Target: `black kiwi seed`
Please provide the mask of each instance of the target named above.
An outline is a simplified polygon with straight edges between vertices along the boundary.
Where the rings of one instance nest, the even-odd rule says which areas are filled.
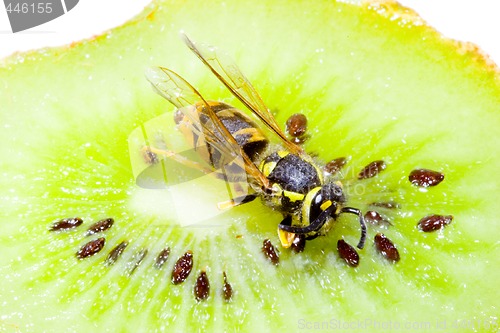
[[[193,256],[192,252],[188,250],[185,254],[178,259],[173,268],[171,278],[172,283],[175,285],[179,284],[185,281],[189,275],[193,267]]]
[[[224,300],[227,302],[231,301],[233,292],[232,287],[228,282],[227,279],[226,272],[223,272],[223,286],[222,291]]]
[[[412,184],[417,186],[424,187],[436,186],[444,180],[444,174],[432,170],[424,169],[416,169],[412,170],[409,176],[409,180]]]
[[[332,160],[325,165],[324,170],[330,174],[335,174],[340,171],[347,162],[347,160],[345,157],[342,157]]]
[[[279,256],[274,247],[269,239],[264,239],[263,244],[262,249],[261,247],[262,252],[265,256],[272,264],[277,265],[279,264]]]
[[[306,133],[307,129],[307,120],[306,116],[300,113],[296,113],[296,114],[291,115],[288,119],[286,123],[286,130],[291,137],[297,138],[302,136]]]
[[[209,297],[210,287],[208,277],[205,271],[201,271],[197,279],[195,284],[194,291],[195,297],[197,301],[201,301],[206,299]]]
[[[384,257],[390,261],[394,262],[398,262],[400,259],[399,253],[397,249],[391,240],[381,233],[377,233],[379,234],[376,234],[374,240],[377,251],[383,255]]]
[[[358,254],[354,247],[353,247],[346,242],[342,239],[340,239],[337,243],[337,250],[339,254],[340,258],[344,259],[344,260],[349,266],[353,267],[357,267],[359,264],[360,259]]]
[[[441,229],[452,222],[453,218],[453,216],[449,215],[443,216],[445,215],[430,215],[421,219],[418,223],[418,228],[423,231],[426,232],[430,232],[435,231]]]
[[[140,265],[142,263],[148,252],[148,250],[146,249],[142,249],[142,250],[136,253],[133,257],[131,261],[129,262],[127,270],[128,275],[132,275],[135,271]]]
[[[296,253],[300,253],[304,251],[306,243],[306,239],[305,235],[301,234],[296,234],[294,238],[290,247]]]
[[[116,262],[123,252],[128,245],[128,243],[127,241],[123,241],[120,243],[111,250],[105,262],[105,264],[109,266],[114,264]]]
[[[386,164],[385,162],[381,160],[377,160],[370,163],[366,166],[361,171],[358,175],[358,179],[364,179],[371,178],[375,176],[385,169],[386,169]]]
[[[105,238],[102,237],[95,240],[90,241],[83,245],[80,249],[76,254],[77,258],[80,259],[86,258],[92,256],[101,251],[105,244]]]
[[[370,210],[371,211],[367,211],[364,216],[365,220],[373,225],[390,224],[391,224],[388,219],[382,216],[379,212]]]
[[[168,259],[170,253],[170,249],[171,248],[167,247],[160,252],[156,258],[154,266],[156,267],[154,268],[160,269]]]
[[[291,141],[296,144],[300,145],[305,143],[305,142],[309,137],[309,135],[305,134],[307,135],[305,135],[298,137],[293,137]],[[318,155],[314,156],[314,153],[310,153],[312,154],[308,154],[312,157],[318,157],[316,156]]]
[[[77,227],[83,223],[82,219],[78,217],[73,217],[75,218],[65,218],[53,223],[50,229],[48,230],[52,231],[65,230],[72,229]]]
[[[387,202],[374,202],[369,205],[371,206],[380,207],[390,209],[400,209],[401,207],[401,205],[400,204],[393,201],[389,201]]]
[[[114,223],[114,219],[112,218],[107,218],[102,220],[101,220],[93,224],[87,229],[86,236],[87,236],[102,232],[110,228]]]

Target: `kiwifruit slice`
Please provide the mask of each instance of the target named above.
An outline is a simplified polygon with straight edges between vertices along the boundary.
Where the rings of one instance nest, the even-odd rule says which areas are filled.
[[[0,328],[9,331],[181,331],[230,330],[263,331],[341,328],[374,331],[388,326],[434,330],[494,332],[498,327],[499,272],[498,215],[500,96],[499,75],[475,49],[443,38],[408,11],[391,2],[369,4],[326,1],[305,2],[219,2],[171,1],[155,3],[131,22],[104,35],[66,47],[23,53],[3,60],[0,75],[1,234],[0,239]],[[359,252],[359,266],[351,267],[338,255],[337,242],[342,239],[353,247],[359,238],[359,227],[354,216],[342,216],[328,235],[308,242],[303,252],[280,248],[276,228],[282,216],[257,200],[214,217],[206,227],[182,226],[171,214],[170,198],[159,190],[138,189],[131,173],[127,137],[137,126],[174,108],[152,92],[143,75],[145,68],[157,65],[169,67],[188,79],[205,97],[241,106],[184,46],[177,34],[182,29],[195,39],[217,45],[233,56],[283,126],[290,115],[300,112],[307,116],[309,137],[303,147],[325,162],[344,157],[348,161],[336,174],[346,189],[348,205],[383,215],[391,224],[369,226],[367,247]],[[418,187],[408,180],[411,171],[424,168],[446,175],[438,186]],[[433,232],[424,232],[416,226],[421,218],[432,215],[453,216],[453,223]],[[388,261],[374,246],[375,234],[383,234],[399,250],[398,262]],[[193,261],[190,274],[177,286],[171,282],[174,265],[191,252]],[[373,161],[384,161],[386,168],[374,177],[358,180],[358,173]],[[79,259],[76,254],[86,244],[104,237],[104,247],[92,256]],[[79,227],[49,232],[54,222],[78,217],[84,221]],[[273,265],[261,251],[266,238],[275,248],[280,263]],[[87,228],[104,219],[114,219],[112,227],[88,236]],[[194,212],[204,209],[187,194],[181,194]],[[111,253],[121,244],[127,244],[111,264],[106,264]],[[177,132],[172,132],[172,140],[183,140]]]

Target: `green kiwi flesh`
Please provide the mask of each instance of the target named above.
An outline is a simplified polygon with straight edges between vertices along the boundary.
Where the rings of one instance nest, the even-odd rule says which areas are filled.
[[[0,330],[40,331],[216,331],[227,330],[262,331],[349,328],[372,331],[388,326],[490,332],[498,330],[500,258],[498,219],[500,97],[499,75],[474,52],[467,52],[391,3],[365,4],[328,1],[297,1],[233,2],[157,1],[132,21],[101,36],[66,47],[17,54],[2,61],[0,69],[0,151],[1,161],[0,200]],[[359,252],[360,262],[356,268],[350,267],[337,255],[336,245],[339,238],[354,246],[360,233],[354,216],[342,216],[328,235],[307,243],[304,252],[296,254],[279,246],[276,228],[282,216],[256,201],[217,215],[201,228],[176,219],[170,204],[176,194],[137,188],[130,164],[127,137],[137,126],[174,109],[152,91],[143,74],[147,67],[159,65],[173,69],[200,90],[205,97],[241,106],[181,42],[178,33],[182,29],[194,39],[219,46],[229,53],[261,94],[283,127],[289,115],[300,111],[307,116],[310,137],[304,147],[325,162],[338,157],[350,158],[340,177],[348,195],[348,205],[368,211],[372,202],[397,201],[401,209],[380,211],[390,218],[392,226],[369,227],[367,247]],[[436,187],[421,189],[407,181],[411,170],[425,168],[445,173],[445,180]],[[188,251],[193,251],[193,271],[183,283],[173,286],[170,278],[175,261]],[[387,262],[376,250],[372,239],[381,231],[397,246],[401,259],[396,263]],[[453,223],[438,232],[425,233],[417,229],[419,219],[430,214],[453,215]],[[94,256],[78,260],[75,255],[82,245],[99,237],[106,237],[104,248]],[[358,181],[357,173],[375,159],[385,161],[388,168],[375,177]],[[48,232],[53,221],[78,216],[85,222],[79,227],[63,232]],[[192,291],[202,270],[210,282],[209,298],[197,302]],[[103,233],[85,236],[87,226],[106,218],[114,218],[114,225]],[[260,251],[265,238],[278,248],[279,265],[272,265]],[[123,240],[129,244],[113,265],[104,265],[109,252]],[[160,270],[154,265],[157,255],[168,246],[171,254]],[[223,300],[224,271],[233,291],[231,302]],[[196,212],[201,204],[187,194],[182,197]],[[173,140],[182,140],[171,124]],[[131,269],[143,253],[141,264]]]

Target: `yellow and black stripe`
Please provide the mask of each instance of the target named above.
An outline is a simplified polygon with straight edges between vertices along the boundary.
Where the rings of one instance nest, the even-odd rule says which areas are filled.
[[[268,144],[268,140],[260,128],[247,116],[237,109],[225,103],[214,101],[208,101],[208,105],[221,121],[238,144],[249,157],[253,161],[257,160],[260,153],[265,150]],[[221,135],[206,115],[206,108],[205,104],[200,102],[190,107],[191,111],[177,113],[175,118],[174,118],[179,130],[183,133],[187,140],[194,148],[198,150],[203,159],[217,169],[221,168],[227,161],[224,160],[220,151],[199,139],[199,135],[192,130],[194,125],[187,115],[196,112],[202,127],[211,131],[216,135]],[[204,131],[200,128],[200,132]]]

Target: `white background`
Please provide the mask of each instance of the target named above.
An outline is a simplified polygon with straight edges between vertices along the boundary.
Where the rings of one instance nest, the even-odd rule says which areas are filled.
[[[5,9],[0,3],[0,59],[15,52],[48,46],[62,45],[84,38],[88,38],[121,24],[138,13],[148,4],[150,0],[80,0],[76,7],[65,15],[40,26],[32,28],[26,31],[12,34]],[[428,23],[436,28],[446,36],[461,40],[474,42],[478,45],[500,65],[500,0],[400,0],[399,2],[417,11]]]

